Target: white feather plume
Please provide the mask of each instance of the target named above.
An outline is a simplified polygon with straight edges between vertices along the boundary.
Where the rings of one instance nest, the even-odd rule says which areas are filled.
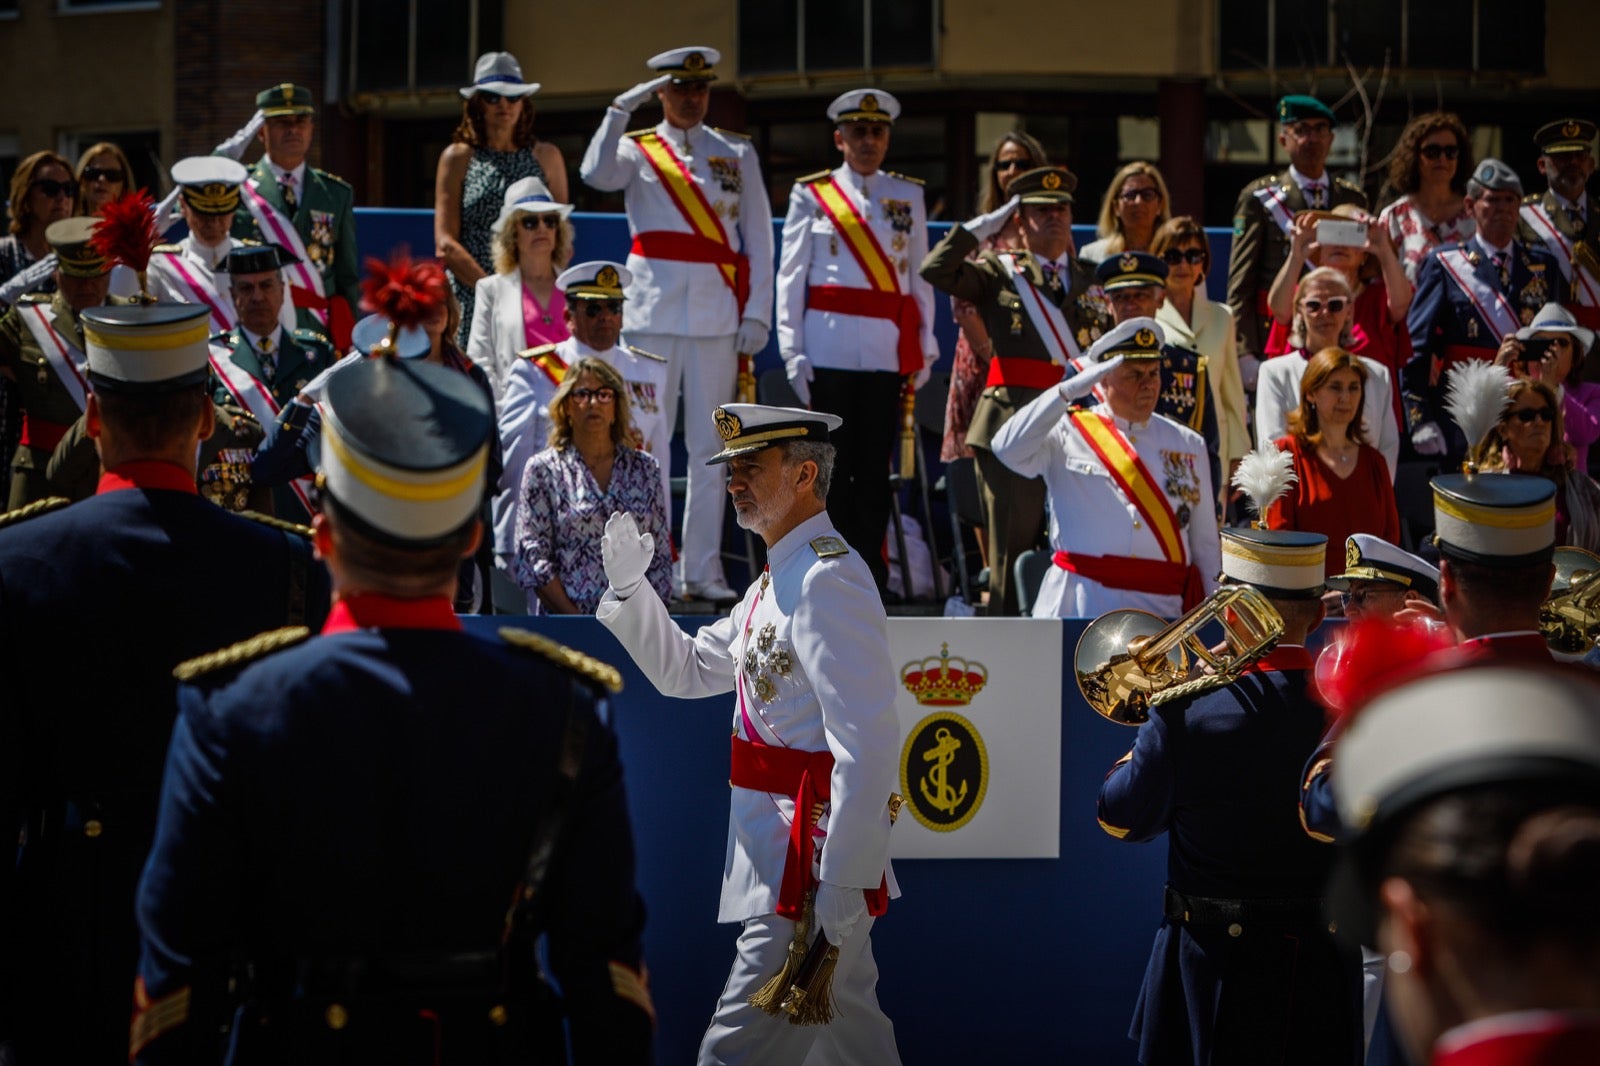
[[[1508,389],[1512,379],[1509,369],[1486,360],[1472,360],[1458,363],[1449,370],[1445,406],[1451,417],[1464,433],[1470,450],[1476,447],[1495,425],[1509,400]]]
[[[1258,520],[1264,519],[1265,511],[1298,479],[1293,469],[1293,457],[1290,452],[1280,450],[1272,440],[1267,440],[1242,457],[1232,479],[1232,484],[1247,496]]]

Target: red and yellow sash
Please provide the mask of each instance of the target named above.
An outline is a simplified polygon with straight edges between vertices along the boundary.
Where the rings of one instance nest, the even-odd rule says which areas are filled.
[[[1110,472],[1113,480],[1146,521],[1167,559],[1175,563],[1185,563],[1187,558],[1181,525],[1168,500],[1131,445],[1111,420],[1089,411],[1078,411],[1071,416],[1073,425]]]
[[[885,319],[896,323],[899,331],[897,350],[901,373],[914,373],[923,366],[919,335],[920,312],[914,299],[901,291],[897,269],[855,204],[830,176],[811,182],[807,186],[861,268],[871,287],[865,290],[835,286],[813,288],[808,293],[808,306],[814,309]]]
[[[551,349],[527,355],[530,362],[538,369],[555,385],[559,387],[562,383],[569,366],[555,350]]]
[[[663,188],[702,246],[707,242],[721,249],[705,248],[705,255],[669,254],[664,257],[715,263],[737,300],[742,311],[748,290],[748,278],[744,277],[742,286],[738,261],[742,256],[733,249],[727,233],[701,188],[668,143],[654,131],[640,133],[633,138],[647,161],[656,172]],[[640,234],[635,240],[636,246],[648,238],[659,238],[665,234]]]

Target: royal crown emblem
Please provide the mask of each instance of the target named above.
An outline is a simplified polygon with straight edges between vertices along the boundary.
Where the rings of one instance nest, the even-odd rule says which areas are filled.
[[[706,65],[706,61],[704,55],[697,51],[688,53],[684,61],[684,69],[691,71],[699,71],[704,69]]]
[[[1352,539],[1347,541],[1346,550],[1345,565],[1347,570],[1353,570],[1361,565],[1362,559],[1361,552],[1358,543]]]
[[[1574,121],[1569,121],[1563,125],[1562,131],[1563,136],[1570,138],[1578,137],[1582,131],[1578,122]]]
[[[1136,333],[1134,338],[1135,344],[1143,348],[1151,349],[1156,346],[1157,339],[1154,331],[1149,328],[1142,328]]]
[[[1046,173],[1041,180],[1041,186],[1047,190],[1055,190],[1059,188],[1061,184],[1061,179],[1059,175],[1055,173]]]
[[[595,277],[595,284],[600,287],[609,288],[620,288],[620,282],[618,274],[615,268],[609,265],[602,268]]]
[[[1139,270],[1139,259],[1134,255],[1130,253],[1123,255],[1119,261],[1119,270],[1125,273],[1133,272]]]
[[[723,408],[719,407],[714,412],[713,419],[721,439],[725,442],[731,440],[739,435],[742,430],[742,422],[737,416]]]
[[[952,659],[948,650],[948,643],[942,643],[940,655],[907,664],[901,670],[901,682],[919,703],[928,706],[963,706],[968,704],[987,684],[987,669],[984,665],[961,658]]]
[[[874,112],[879,110],[878,100],[875,94],[869,93],[862,97],[860,105],[861,110]]]

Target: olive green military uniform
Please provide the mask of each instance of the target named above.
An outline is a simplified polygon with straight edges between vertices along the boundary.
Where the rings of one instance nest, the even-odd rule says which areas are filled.
[[[0,372],[14,379],[14,386],[25,421],[25,439],[50,443],[80,417],[81,409],[55,372],[23,317],[33,305],[46,305],[54,315],[53,325],[63,338],[81,352],[85,346],[78,317],[62,294],[57,294],[27,294],[0,321]],[[12,475],[7,509],[14,509],[49,495],[44,478],[51,449],[32,442],[19,445],[11,459]]]

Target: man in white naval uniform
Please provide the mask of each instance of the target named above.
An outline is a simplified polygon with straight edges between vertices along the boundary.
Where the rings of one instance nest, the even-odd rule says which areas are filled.
[[[569,368],[579,357],[592,356],[616,369],[628,387],[631,420],[641,439],[638,445],[659,459],[663,505],[670,511],[670,490],[667,469],[672,428],[665,410],[667,366],[664,358],[625,343],[620,335],[626,288],[631,280],[628,269],[610,261],[589,261],[570,267],[557,277],[556,285],[566,296],[565,320],[571,336],[558,344],[537,346],[519,353],[508,373],[505,391],[500,403],[499,424],[503,461],[501,482],[493,507],[496,558],[507,567],[515,553],[515,515],[517,493],[528,459],[547,446],[550,428],[549,405]]]
[[[827,434],[841,422],[836,416],[797,409],[728,404],[714,415],[725,446],[713,461],[730,463],[730,492],[740,525],[760,535],[768,547],[768,567],[731,613],[689,637],[642,582],[654,545],[628,514],[613,515],[602,543],[610,586],[596,613],[662,693],[691,698],[734,692],[730,820],[718,921],[742,923],[734,965],[700,1049],[700,1064],[899,1063],[892,1026],[878,1005],[869,930],[894,890],[888,863],[891,793],[896,784],[900,733],[894,708],[895,672],[888,652],[885,612],[864,563],[837,535],[823,506],[833,461]],[[815,885],[815,923],[840,952],[832,984],[837,1009],[830,1024],[800,1026],[750,1003],[750,997],[783,968],[808,889]]]
[[[169,171],[177,192],[177,204],[190,233],[179,242],[157,245],[152,251],[147,272],[149,291],[161,301],[204,304],[210,311],[209,328],[213,334],[231,331],[239,325],[226,270],[228,254],[238,243],[229,235],[240,198],[240,187],[248,176],[248,170],[235,160],[221,156],[196,156],[179,160]],[[298,327],[295,308],[287,291],[278,317],[284,328],[291,331]]]
[[[1139,608],[1172,619],[1213,591],[1221,568],[1221,552],[1206,445],[1200,434],[1154,412],[1159,396],[1163,331],[1153,318],[1131,318],[1100,339],[1085,357],[1087,368],[1031,401],[1003,426],[992,442],[995,456],[1020,474],[1045,478],[1055,565],[1045,576],[1034,611],[1035,616],[1092,617],[1120,608]],[[1098,383],[1105,401],[1077,411],[1068,406],[1089,396]]]
[[[725,501],[721,471],[705,463],[718,447],[711,416],[716,406],[734,398],[739,354],[754,355],[766,347],[772,316],[772,234],[770,205],[754,148],[745,136],[703,126],[718,51],[692,46],[661,53],[647,62],[659,76],[617,96],[588,147],[579,170],[585,183],[604,191],[623,191],[632,247],[626,263],[633,277],[622,325],[633,342],[668,359],[667,412],[671,423],[681,390],[688,461],[688,479],[680,551],[685,594],[725,602],[737,597],[724,580],[720,552]],[[631,113],[653,95],[661,100],[665,118],[659,125],[624,136]]]
[[[843,93],[828,106],[828,117],[835,123],[834,142],[845,158],[841,167],[800,178],[793,188],[784,225],[777,281],[777,322],[779,346],[790,382],[804,404],[843,417],[843,428],[832,437],[838,456],[828,508],[846,542],[864,558],[880,590],[888,588],[883,546],[891,507],[890,462],[901,425],[900,400],[907,376],[920,388],[939,354],[933,335],[933,288],[916,273],[929,249],[922,182],[880,169],[901,107],[891,94],[867,88]]]

